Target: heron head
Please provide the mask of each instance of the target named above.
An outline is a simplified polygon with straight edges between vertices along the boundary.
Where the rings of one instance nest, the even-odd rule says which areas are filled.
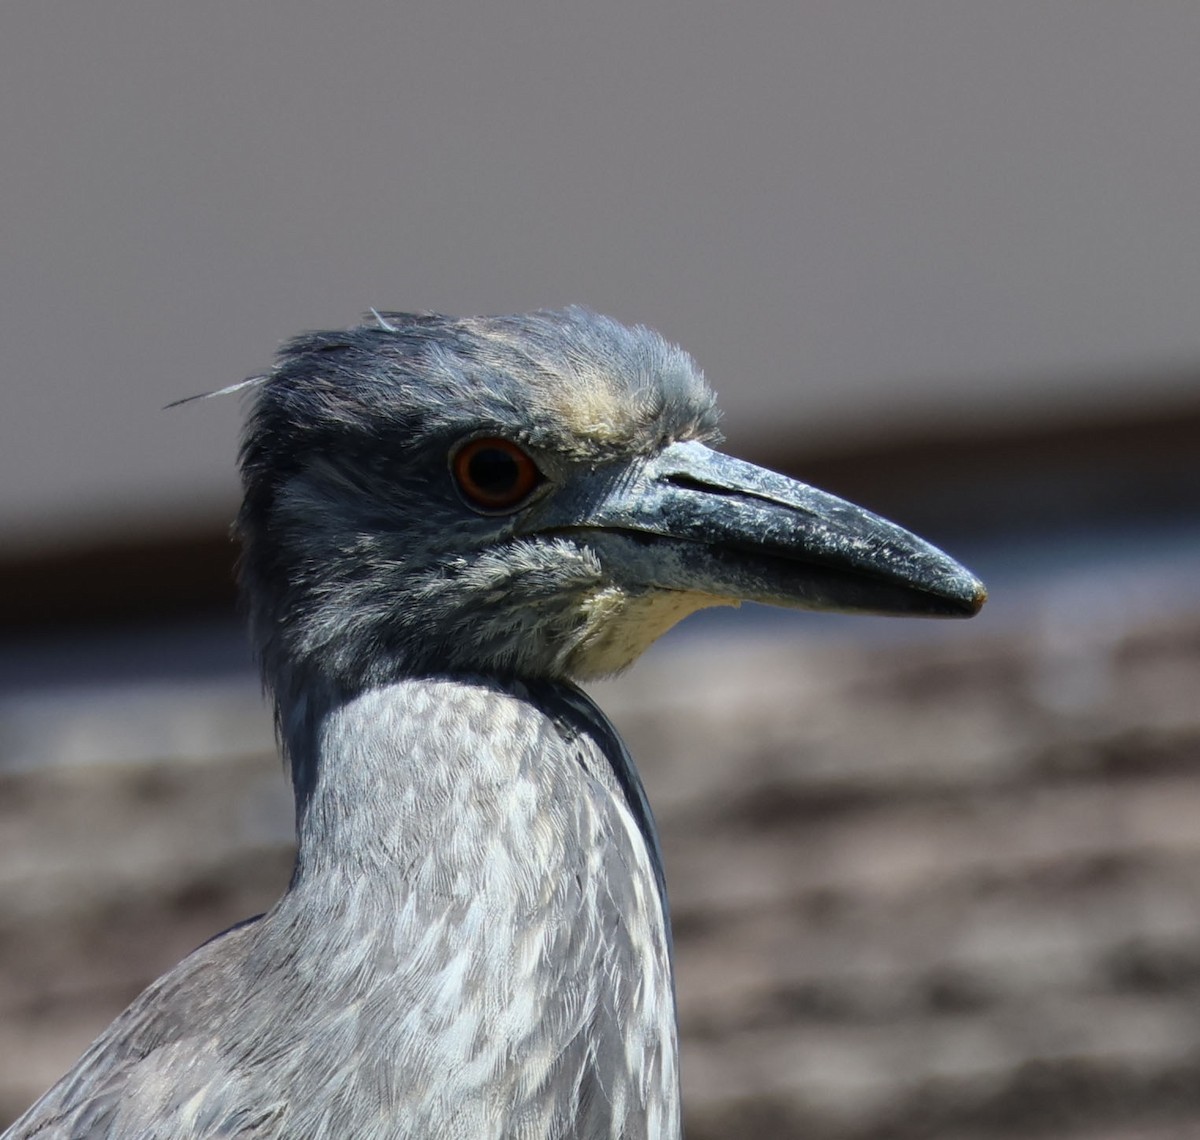
[[[651,332],[574,308],[519,316],[463,319],[384,313],[374,325],[304,335],[284,347],[274,371],[259,383],[243,444],[242,578],[267,679],[277,687],[314,674],[349,690],[418,672],[582,679],[619,671],[676,621],[698,608],[746,599],[807,608],[967,616],[983,603],[983,586],[950,558],[891,523],[813,488],[721,454],[714,399],[690,357]]]

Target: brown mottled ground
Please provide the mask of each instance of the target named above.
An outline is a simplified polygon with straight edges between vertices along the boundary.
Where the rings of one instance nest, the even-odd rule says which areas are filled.
[[[1062,643],[1033,631],[890,646],[681,643],[601,693],[640,759],[662,827],[675,917],[690,1140],[743,1136],[832,1140],[1180,1140],[1200,1132],[1200,622],[1196,618]],[[11,1118],[67,1065],[94,1034],[144,983],[218,928],[268,905],[288,879],[290,852],[278,837],[289,807],[263,715],[262,745],[251,755],[155,764],[75,766],[0,776],[0,1120]]]

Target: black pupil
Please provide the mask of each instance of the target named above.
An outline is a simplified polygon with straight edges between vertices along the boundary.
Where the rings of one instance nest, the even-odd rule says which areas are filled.
[[[521,474],[517,462],[511,454],[498,448],[482,448],[470,457],[468,468],[469,477],[476,488],[485,495],[499,497],[511,492],[518,484]]]

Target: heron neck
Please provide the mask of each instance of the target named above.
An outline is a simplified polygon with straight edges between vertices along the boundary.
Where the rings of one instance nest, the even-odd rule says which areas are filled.
[[[494,1103],[512,1106],[504,1134],[516,1135],[536,1112],[576,1124],[575,1136],[675,1137],[680,1133],[677,1043],[669,929],[658,851],[640,784],[616,735],[590,701],[569,685],[500,683],[479,678],[406,679],[339,701],[297,710],[287,726],[309,732],[288,740],[312,780],[298,797],[299,847],[292,886],[268,920],[265,936],[298,973],[338,992],[338,1009],[353,1010],[374,1056],[390,1058],[405,1075],[427,1072],[441,1102],[472,1104],[486,1090]]]
[[[657,838],[639,779],[615,731],[592,702],[570,684],[505,682],[488,679],[431,677],[400,680],[347,698],[311,690],[280,719],[292,768],[297,807],[298,871],[387,868],[411,859],[413,851],[448,850],[464,829],[510,824],[514,844],[526,841],[519,829],[546,830],[554,812],[531,817],[521,803],[522,797],[547,808],[552,800],[606,792],[631,812],[660,872]],[[581,763],[589,779],[580,783]]]

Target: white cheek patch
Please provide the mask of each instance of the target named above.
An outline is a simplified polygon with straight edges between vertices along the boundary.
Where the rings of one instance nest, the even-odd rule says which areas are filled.
[[[701,609],[724,605],[737,606],[739,601],[694,591],[653,590],[632,595],[618,587],[607,587],[590,595],[583,604],[587,613],[585,634],[572,653],[569,665],[571,674],[581,679],[591,679],[619,672],[636,660],[655,640],[684,618]]]

